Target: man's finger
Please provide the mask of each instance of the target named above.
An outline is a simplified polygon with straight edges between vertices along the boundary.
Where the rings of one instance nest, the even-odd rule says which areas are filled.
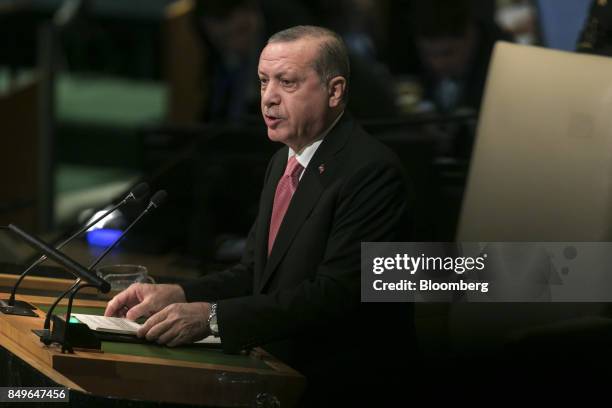
[[[165,344],[169,347],[174,347],[182,345],[187,343],[185,339],[181,336],[179,335],[175,335],[171,340],[166,342],[167,343],[162,343],[160,344]]]
[[[125,318],[126,315],[129,310],[129,308],[128,307],[124,305],[123,307],[119,309],[117,313],[118,317]]]
[[[146,317],[150,315],[152,310],[151,306],[149,301],[145,300],[145,301],[130,308],[127,311],[125,315],[126,318],[133,321],[141,317]]]
[[[158,344],[165,344],[169,346],[174,342],[180,337],[180,333],[176,331],[176,327],[170,326],[167,330],[157,337],[157,340],[156,340]]]
[[[172,323],[165,319],[164,319],[151,327],[145,334],[146,339],[149,341],[156,341],[161,344],[165,343],[160,341],[160,337],[161,338],[169,333],[172,333],[176,331],[173,327]]]
[[[159,312],[154,314],[148,318],[142,326],[138,329],[137,333],[138,337],[144,337],[149,331],[154,326],[164,320],[165,320],[167,312],[163,310]]]
[[[119,311],[126,306],[125,301],[126,296],[122,292],[111,299],[107,305],[106,310],[105,308],[104,316],[117,316]]]
[[[111,299],[107,305],[104,316],[117,316],[121,309],[125,306],[129,308],[139,303],[138,295],[133,285],[121,292],[116,295]]]

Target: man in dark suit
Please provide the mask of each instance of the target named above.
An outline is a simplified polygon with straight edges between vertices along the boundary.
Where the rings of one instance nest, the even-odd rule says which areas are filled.
[[[136,319],[141,316],[150,316],[138,333],[149,340],[172,346],[191,342],[212,334],[220,336],[224,351],[233,352],[260,345],[306,375],[309,385],[306,403],[319,406],[339,401],[357,400],[368,390],[373,392],[388,381],[390,372],[403,366],[413,344],[411,311],[360,302],[360,254],[362,242],[397,240],[400,222],[405,211],[407,193],[401,166],[393,153],[365,133],[344,110],[347,97],[349,66],[345,45],[335,33],[319,27],[299,26],[273,34],[261,54],[258,69],[261,86],[261,107],[270,139],[286,145],[274,155],[267,169],[257,218],[250,232],[242,261],[232,268],[184,285],[134,285],[116,296],[107,307],[106,314]]]
[[[592,1],[588,17],[578,39],[577,47],[577,51],[580,52],[606,56],[612,56],[612,2],[605,0]]]

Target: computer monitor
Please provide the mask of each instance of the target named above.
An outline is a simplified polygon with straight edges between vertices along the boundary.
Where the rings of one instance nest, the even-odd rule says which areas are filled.
[[[500,42],[495,47],[489,72],[457,235],[457,241],[603,241],[610,240],[612,221],[612,59],[608,58]]]
[[[612,218],[612,59],[501,42],[496,45],[490,66],[473,155],[456,238],[458,242],[533,241],[610,241]],[[448,319],[452,348],[463,350],[499,349],[518,333],[532,333],[552,323],[573,322],[586,316],[606,314],[605,304],[598,303],[490,303],[486,304],[456,304],[451,306]]]

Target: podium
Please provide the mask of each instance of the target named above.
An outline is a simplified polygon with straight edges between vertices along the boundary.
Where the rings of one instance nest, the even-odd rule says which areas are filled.
[[[220,349],[204,345],[195,345],[173,348],[151,344],[120,343],[102,341],[102,352],[75,350],[75,354],[62,354],[57,345],[45,346],[31,330],[42,328],[45,314],[44,309],[53,302],[54,298],[41,296],[17,296],[21,300],[25,300],[37,306],[38,318],[0,314],[0,386],[16,387],[37,386],[59,386],[68,388],[71,404],[96,404],[100,402],[114,406],[174,406],[181,403],[190,406],[238,407],[290,407],[296,405],[305,386],[305,380],[303,376],[261,349],[255,348],[245,355],[225,355]],[[95,300],[77,300],[72,311],[79,313],[102,314],[106,302]],[[0,293],[0,297],[5,297],[7,293]],[[58,313],[63,313],[64,309],[59,308]]]

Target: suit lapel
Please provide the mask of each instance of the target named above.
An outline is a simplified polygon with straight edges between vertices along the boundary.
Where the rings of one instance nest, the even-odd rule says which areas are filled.
[[[262,291],[283,258],[300,228],[318,201],[329,179],[334,175],[333,155],[344,146],[351,132],[353,125],[352,119],[345,113],[341,119],[325,138],[315,153],[299,183],[278,232],[275,242],[260,279],[258,291]],[[265,210],[266,219],[265,232],[262,236],[265,240],[263,253],[266,257],[269,224],[277,182],[284,171],[285,159],[283,167],[273,180],[272,187],[266,189],[265,195],[271,194],[266,202],[268,206]]]

